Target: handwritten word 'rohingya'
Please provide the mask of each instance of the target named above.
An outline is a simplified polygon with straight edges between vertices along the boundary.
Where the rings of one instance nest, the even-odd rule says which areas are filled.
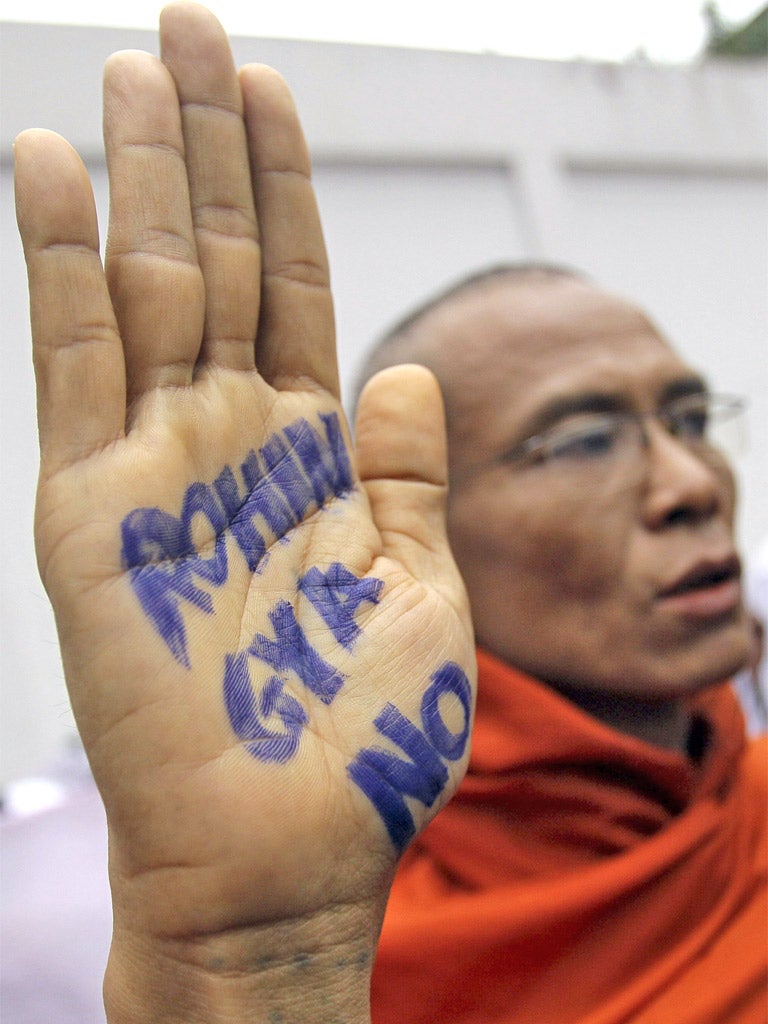
[[[225,704],[233,730],[251,755],[261,760],[285,762],[295,753],[303,727],[307,724],[308,717],[302,705],[286,688],[286,683],[292,682],[302,685],[324,704],[330,705],[343,685],[344,675],[324,659],[309,641],[289,602],[281,599],[269,614],[274,636],[257,633],[247,649],[226,656],[223,687]],[[326,572],[314,567],[299,580],[298,590],[306,593],[315,609],[321,616],[339,644],[350,650],[361,631],[353,616],[362,603],[377,604],[384,581],[374,578],[359,579],[339,563],[333,563]],[[270,676],[259,693],[254,692],[249,669],[251,658],[266,664],[277,674]]]
[[[128,514],[121,524],[123,565],[130,571],[130,580],[141,606],[177,661],[189,668],[186,631],[179,605],[185,601],[209,615],[214,611],[211,595],[197,581],[221,587],[229,576],[225,536],[233,537],[251,572],[258,571],[271,543],[281,538],[329,500],[345,495],[353,486],[352,472],[337,414],[320,415],[322,429],[317,429],[303,418],[296,420],[257,451],[251,450],[240,468],[242,487],[228,465],[211,484],[195,482],[186,489],[179,517],[155,507],[139,508]],[[202,516],[209,521],[215,536],[213,554],[205,559],[195,548],[192,529],[195,516]]]

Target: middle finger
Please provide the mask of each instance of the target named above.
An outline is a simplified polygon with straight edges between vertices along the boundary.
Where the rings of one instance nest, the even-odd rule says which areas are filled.
[[[191,209],[198,256],[205,284],[206,308],[200,362],[237,370],[251,370],[255,364],[255,342],[259,311],[260,252],[239,84],[227,38],[220,24],[210,12],[194,4],[174,4],[163,11],[160,22],[161,56],[175,81],[179,98],[185,147]]]

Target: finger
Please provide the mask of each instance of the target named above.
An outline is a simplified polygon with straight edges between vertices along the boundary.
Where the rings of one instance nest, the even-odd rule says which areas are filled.
[[[463,589],[449,549],[445,521],[448,484],[447,453],[442,400],[438,384],[431,372],[420,366],[406,365],[385,369],[370,380],[360,396],[356,427],[356,450],[359,475],[369,497],[373,519],[382,537],[384,554],[400,562],[415,577],[440,589],[455,607],[466,610]]]
[[[165,67],[154,57],[140,52],[123,52],[111,56],[104,69],[104,131],[110,186],[110,220],[106,260],[107,278],[125,348],[129,403],[153,388],[190,384],[201,343],[205,300],[203,282],[197,260],[189,201],[180,118],[174,82]]]
[[[179,3],[165,9],[160,18],[161,57],[174,78],[180,102],[192,215],[198,258],[205,282],[206,306],[201,359],[231,369],[253,369],[256,360],[254,347],[258,321],[260,255],[239,84],[225,32],[211,13],[197,4]]]
[[[122,436],[125,424],[125,375],[121,343],[99,255],[98,227],[92,191],[85,166],[68,143],[52,132],[35,130],[22,133],[15,142],[15,180],[17,217],[28,269],[34,361],[37,385],[41,453],[48,472],[82,458]]]
[[[271,69],[260,65],[248,65],[239,72],[262,250],[261,314],[256,352],[258,370],[273,386],[289,388],[313,382],[338,397],[339,389],[329,271],[319,215],[312,185],[309,155],[290,92],[281,77]]]

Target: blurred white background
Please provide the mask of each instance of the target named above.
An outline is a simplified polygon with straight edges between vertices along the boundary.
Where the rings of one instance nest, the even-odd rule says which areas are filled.
[[[621,61],[640,53],[657,62],[687,61],[699,53],[706,36],[704,0],[543,0],[506,0],[477,0],[470,4],[448,4],[441,0],[387,0],[386,5],[365,4],[357,0],[293,0],[289,3],[244,3],[240,0],[216,0],[211,6],[229,33],[264,37],[348,42],[500,54],[551,59],[576,59]],[[64,4],[56,0],[4,0],[0,5],[1,20],[154,29],[160,4],[152,0],[69,0]],[[761,6],[758,0],[718,0],[717,7],[723,21],[737,23],[745,20]]]

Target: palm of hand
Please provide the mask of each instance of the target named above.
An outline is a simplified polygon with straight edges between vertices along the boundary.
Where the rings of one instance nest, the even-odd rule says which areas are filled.
[[[166,13],[163,53],[178,89],[158,64],[136,54],[115,59],[106,78],[107,141],[113,204],[105,279],[95,268],[95,227],[82,168],[61,140],[35,134],[19,144],[19,216],[29,265],[40,402],[42,463],[36,528],[41,571],[54,604],[73,706],[107,808],[116,908],[159,935],[200,935],[313,913],[326,905],[374,901],[401,848],[451,794],[465,765],[470,716],[471,638],[465,599],[441,529],[445,456],[433,422],[440,409],[432,380],[418,370],[399,372],[371,387],[362,404],[357,459],[352,459],[336,394],[332,323],[322,249],[298,126],[282,85],[262,69],[246,70],[238,86],[225,43],[211,20],[181,8]],[[137,163],[143,160],[144,197],[136,194]],[[238,109],[242,87],[246,132]]]

